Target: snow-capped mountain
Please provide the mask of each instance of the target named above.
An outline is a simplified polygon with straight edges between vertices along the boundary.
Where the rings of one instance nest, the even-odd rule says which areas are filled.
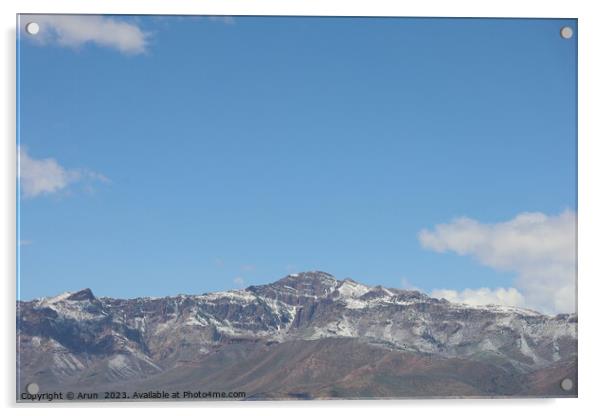
[[[76,387],[95,391],[101,388],[185,388],[232,389],[247,391],[254,397],[321,397],[346,396],[381,397],[415,395],[445,396],[520,395],[574,395],[577,391],[565,392],[559,389],[560,377],[570,376],[576,381],[577,315],[548,316],[531,310],[493,305],[480,307],[469,306],[431,298],[421,292],[362,285],[350,279],[340,280],[325,272],[306,272],[287,276],[271,284],[231,291],[160,298],[115,299],[95,297],[90,289],[18,303],[18,358],[20,388],[33,381],[48,389]]]

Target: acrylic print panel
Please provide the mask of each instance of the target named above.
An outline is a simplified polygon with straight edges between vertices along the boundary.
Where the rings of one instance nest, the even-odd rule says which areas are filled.
[[[464,19],[311,17],[20,15],[18,21],[18,220],[17,401],[106,400],[265,400],[450,397],[577,397],[576,237],[576,19]]]

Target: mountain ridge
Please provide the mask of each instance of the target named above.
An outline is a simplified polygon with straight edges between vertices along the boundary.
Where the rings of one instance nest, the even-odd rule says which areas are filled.
[[[419,295],[423,297],[475,309],[499,308],[503,308],[525,314],[535,314],[544,315],[549,317],[570,316],[576,317],[577,313],[560,313],[553,315],[548,314],[531,308],[505,305],[490,303],[491,304],[474,305],[458,302],[453,302],[443,298],[432,297],[416,289],[409,289],[387,288],[381,285],[371,286],[365,285],[350,278],[338,280],[332,275],[326,272],[320,271],[309,271],[289,274],[275,282],[261,285],[252,285],[239,289],[234,289],[211,292],[204,292],[200,294],[180,293],[175,295],[157,296],[146,296],[126,298],[117,298],[109,296],[95,296],[90,288],[85,288],[71,292],[68,291],[52,297],[43,297],[19,301],[17,302],[31,302],[45,300],[68,298],[68,300],[79,300],[88,298],[92,299],[107,300],[115,299],[132,301],[139,300],[174,299],[185,297],[192,298],[205,296],[213,294],[236,293],[250,291],[254,291],[258,288],[277,285],[281,282],[285,282],[292,278],[294,279],[311,275],[323,275],[328,276],[338,282],[347,282],[369,288],[371,292],[382,290],[388,292],[392,291],[411,294]]]
[[[206,368],[211,360],[223,355],[242,365],[252,357],[271,357],[272,351],[299,357],[298,346],[303,345],[317,357],[326,358],[314,345],[320,345],[330,351],[329,343],[339,343],[346,348],[389,351],[402,357],[432,357],[443,368],[450,362],[462,361],[467,367],[491,366],[521,377],[558,367],[562,373],[576,365],[577,314],[546,315],[527,309],[502,306],[470,306],[433,298],[417,291],[363,285],[351,279],[338,280],[326,272],[314,271],[288,275],[270,284],[248,286],[244,289],[158,298],[117,299],[106,297],[97,298],[89,288],[50,297],[18,302],[17,326],[21,384],[36,379],[67,386],[75,385],[93,388],[127,382],[146,382],[195,366]],[[324,385],[308,393],[312,397],[323,393]],[[274,392],[257,391],[261,397],[273,397]],[[345,389],[354,384],[341,381]],[[284,398],[296,391],[282,392]],[[358,369],[348,368],[351,374]],[[345,339],[356,344],[345,344]]]

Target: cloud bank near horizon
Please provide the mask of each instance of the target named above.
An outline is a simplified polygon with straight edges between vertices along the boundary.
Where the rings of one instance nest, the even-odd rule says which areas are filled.
[[[517,274],[512,287],[491,289],[487,287],[459,291],[448,289],[438,289],[431,292],[434,297],[443,297],[451,301],[473,304],[483,304],[492,303],[533,308],[548,313],[573,313],[576,307],[576,213],[571,210],[567,210],[558,215],[549,215],[539,212],[525,212],[506,222],[487,224],[465,217],[455,219],[448,223],[436,225],[433,229],[424,229],[419,232],[418,237],[422,247],[440,253],[452,252],[459,255],[472,257],[480,263],[495,270],[512,272]]]

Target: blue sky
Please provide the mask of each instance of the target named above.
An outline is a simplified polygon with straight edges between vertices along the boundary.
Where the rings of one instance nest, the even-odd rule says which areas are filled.
[[[417,287],[425,291],[515,287],[527,293],[523,267],[485,259],[483,251],[425,243],[419,233],[467,216],[489,231],[525,213],[542,213],[545,223],[576,209],[576,20],[235,17],[218,18],[148,17],[93,17],[103,33],[120,30],[123,36],[79,35],[77,22],[43,19],[37,39],[21,30],[19,46],[19,130],[21,150],[20,248],[20,297],[25,299],[89,287],[98,295],[129,297],[200,293],[274,281],[290,272],[318,269],[366,283],[395,287]],[[44,169],[60,174],[54,187],[34,175],[48,175]],[[23,151],[33,172],[24,190]],[[564,40],[558,33],[566,24],[574,29],[575,37]],[[22,25],[36,18],[24,16]]]

